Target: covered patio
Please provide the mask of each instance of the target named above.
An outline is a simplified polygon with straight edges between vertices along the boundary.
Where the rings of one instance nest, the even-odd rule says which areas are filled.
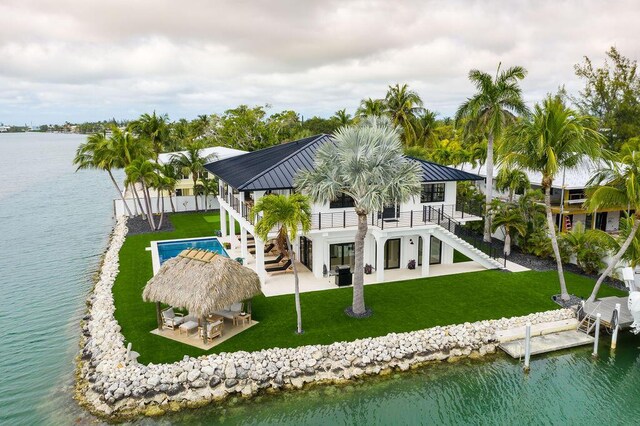
[[[158,327],[150,333],[207,350],[258,323],[251,318],[251,298],[262,293],[258,275],[252,270],[229,258],[205,250],[187,249],[174,258],[167,260],[147,283],[142,294],[144,302],[156,302],[156,318]],[[189,315],[184,315],[176,309],[186,310]],[[162,310],[162,304],[169,306]]]

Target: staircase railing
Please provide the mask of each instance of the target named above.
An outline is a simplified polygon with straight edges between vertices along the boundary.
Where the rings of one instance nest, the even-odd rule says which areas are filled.
[[[429,206],[427,208],[427,213],[430,221],[437,224],[473,246],[495,260],[502,263],[505,268],[506,266],[506,256],[501,249],[488,242],[484,241],[483,237],[466,229],[460,222],[448,215],[442,210]]]
[[[595,320],[592,320],[592,317],[599,307],[601,303],[600,301],[588,315],[585,310],[585,305],[583,300],[578,308],[577,315],[579,319],[581,315],[585,315],[580,321],[576,329],[583,332],[588,335],[592,332],[595,327]]]

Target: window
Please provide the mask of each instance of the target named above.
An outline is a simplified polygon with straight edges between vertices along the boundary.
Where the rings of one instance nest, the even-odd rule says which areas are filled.
[[[349,266],[353,269],[355,262],[355,243],[341,243],[339,244],[332,244],[329,246],[330,258],[330,269],[334,270],[336,266],[340,266],[345,265]]]
[[[347,208],[354,207],[354,199],[349,196],[344,194],[340,194],[337,199],[331,201],[330,204],[330,208]]]
[[[443,202],[445,198],[445,183],[439,183],[437,184],[427,184],[423,185],[421,195],[421,203]]]

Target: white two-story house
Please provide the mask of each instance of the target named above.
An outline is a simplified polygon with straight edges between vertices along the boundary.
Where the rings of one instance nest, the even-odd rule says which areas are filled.
[[[456,235],[461,224],[482,218],[468,214],[456,207],[456,185],[458,181],[479,180],[483,178],[467,172],[425,161],[409,158],[419,163],[422,169],[422,193],[409,202],[390,206],[383,211],[370,213],[365,244],[365,265],[370,264],[377,282],[385,282],[385,270],[409,267],[413,263],[422,276],[428,276],[430,264],[452,264],[454,249],[487,268],[500,268],[502,264]],[[265,270],[263,247],[265,242],[255,237],[253,224],[255,220],[250,213],[253,203],[267,193],[289,194],[295,191],[294,180],[299,171],[312,168],[318,147],[326,143],[332,143],[330,135],[318,135],[207,164],[207,169],[219,178],[219,201],[221,218],[229,218],[230,226],[221,220],[222,233],[231,237],[232,244],[239,244],[243,258],[248,255],[248,236],[252,235],[256,243],[255,264],[256,271],[268,284],[268,274]],[[313,204],[311,230],[293,242],[297,259],[319,279],[338,266],[354,266],[354,238],[356,233],[357,221],[351,197],[343,196],[326,205]],[[236,221],[240,228],[239,240],[235,233]]]

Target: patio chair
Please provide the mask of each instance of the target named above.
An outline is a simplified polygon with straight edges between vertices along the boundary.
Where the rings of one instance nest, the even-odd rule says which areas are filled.
[[[162,312],[163,327],[169,327],[173,330],[185,321],[183,314],[174,312],[173,307],[170,307]]]
[[[216,337],[222,337],[223,330],[224,326],[224,323],[222,319],[211,323],[207,323],[206,328],[207,326],[207,340],[211,341]],[[201,326],[199,329],[199,336],[202,340],[203,336],[203,330],[204,330]]]
[[[233,320],[242,312],[243,312],[243,303],[241,302],[237,302],[239,303],[235,303],[228,307],[223,310],[214,312],[214,314],[216,314],[225,318]]]
[[[292,265],[291,259],[287,259],[287,261],[282,264],[267,268],[265,268],[266,272],[270,273],[275,272],[287,271]]]
[[[275,248],[275,244],[273,243],[271,243],[264,247],[264,254],[268,254],[270,252]],[[254,245],[254,248],[253,248],[248,251],[252,254],[256,254],[256,250]]]
[[[284,256],[281,252],[277,257],[276,259],[269,260],[265,260],[264,263],[265,265],[276,264],[280,263],[283,260]]]

